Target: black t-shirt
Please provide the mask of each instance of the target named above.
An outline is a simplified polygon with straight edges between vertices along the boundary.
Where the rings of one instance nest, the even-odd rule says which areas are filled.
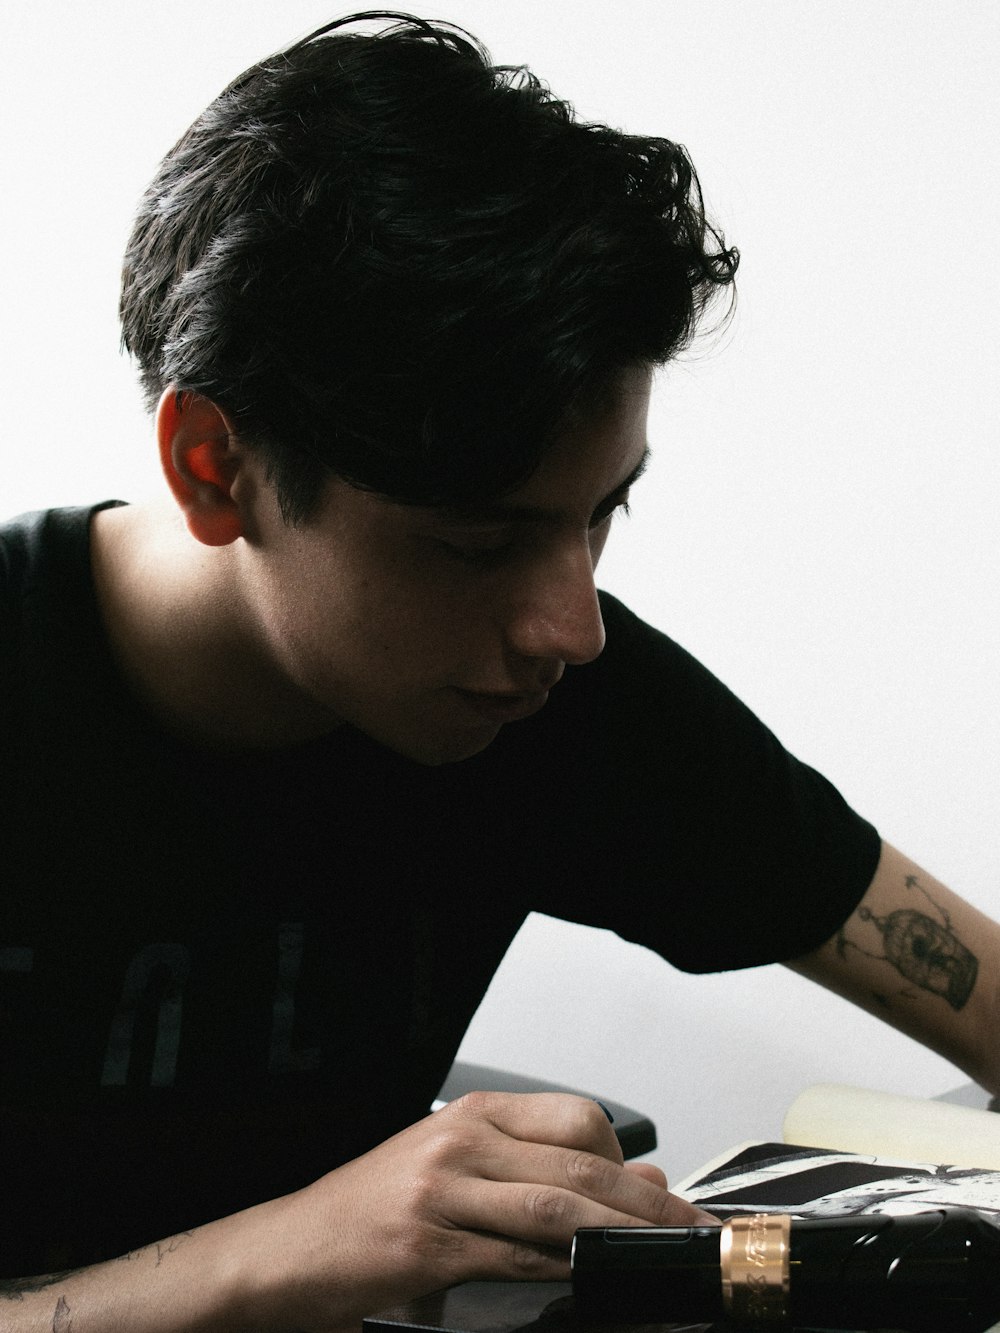
[[[540,714],[505,728],[485,753],[453,766],[425,767],[392,754],[350,727],[289,750],[218,755],[164,733],[125,688],[103,634],[89,568],[89,509],[31,514],[0,529],[0,882],[4,898],[0,943],[0,1195],[6,1271],[19,1274],[107,1256],[301,1186],[425,1114],[505,949],[530,910],[611,929],[691,972],[737,968],[794,957],[822,943],[848,917],[875,872],[880,840],[822,777],[793,758],[740,702],[682,649],[602,593],[608,645],[596,662],[569,670]]]

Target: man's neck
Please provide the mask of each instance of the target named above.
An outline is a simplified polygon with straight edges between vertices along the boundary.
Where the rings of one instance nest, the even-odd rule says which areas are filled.
[[[164,728],[189,741],[221,750],[272,749],[303,742],[335,729],[338,721],[314,705],[277,671],[258,640],[240,592],[237,564],[231,547],[204,547],[190,536],[178,511],[168,503],[104,509],[96,514],[92,524],[91,555],[96,596],[111,650],[131,691]]]

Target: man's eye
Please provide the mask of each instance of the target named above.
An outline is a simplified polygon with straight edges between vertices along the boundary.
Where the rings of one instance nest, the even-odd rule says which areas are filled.
[[[593,515],[590,526],[594,529],[609,521],[618,513],[626,516],[631,513],[628,496],[601,508]]]

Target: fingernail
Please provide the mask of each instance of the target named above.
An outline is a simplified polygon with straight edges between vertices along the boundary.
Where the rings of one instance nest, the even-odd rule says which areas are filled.
[[[607,1106],[597,1098],[593,1099],[602,1110],[611,1124],[614,1124],[614,1117]]]
[[[721,1219],[702,1209],[698,1209],[698,1220],[696,1224],[706,1226],[721,1226]]]

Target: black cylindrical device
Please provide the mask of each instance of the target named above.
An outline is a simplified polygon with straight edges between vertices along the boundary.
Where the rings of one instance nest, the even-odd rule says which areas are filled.
[[[719,1226],[582,1229],[576,1233],[572,1253],[572,1284],[578,1315],[607,1321],[657,1323],[732,1319],[749,1324],[827,1329],[898,1329],[913,1333],[982,1333],[1000,1318],[1000,1229],[978,1212],[965,1208],[941,1208],[908,1215],[870,1214],[816,1218],[760,1213],[733,1218]]]

